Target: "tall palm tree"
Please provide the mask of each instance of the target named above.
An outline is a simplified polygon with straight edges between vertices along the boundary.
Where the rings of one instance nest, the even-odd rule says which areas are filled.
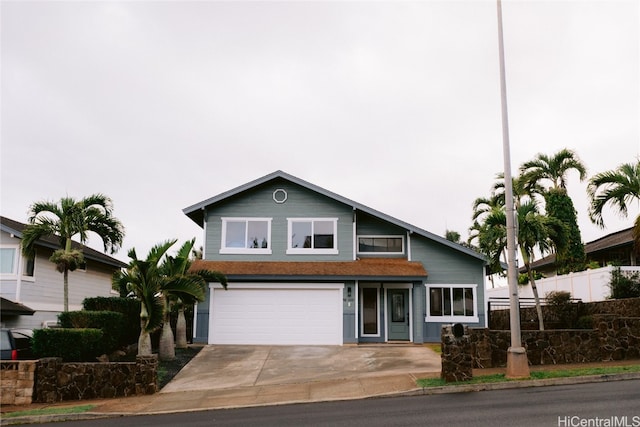
[[[535,159],[524,163],[520,169],[523,180],[528,183],[533,184],[540,184],[543,180],[551,181],[551,188],[556,189],[566,189],[567,172],[573,169],[579,173],[580,182],[586,178],[586,168],[574,151],[567,149],[562,149],[551,157],[544,154],[538,154]]]
[[[79,200],[69,197],[62,198],[59,202],[36,202],[31,206],[28,219],[29,223],[23,232],[22,241],[22,251],[25,256],[32,258],[35,254],[35,245],[38,240],[48,236],[56,236],[59,240],[60,248],[54,252],[50,259],[56,266],[57,270],[63,274],[64,291],[63,302],[64,311],[68,311],[69,290],[68,273],[83,264],[84,258],[81,250],[72,248],[72,238],[77,235],[83,244],[89,239],[88,231],[96,234],[102,239],[105,252],[109,251],[113,254],[120,248],[124,235],[124,229],[119,220],[112,215],[113,207],[111,199],[102,194],[95,194]]]
[[[603,228],[604,228],[604,221],[602,216],[604,207],[610,205],[618,210],[621,215],[626,217],[628,213],[628,205],[635,201],[640,203],[640,158],[634,163],[628,163],[622,164],[614,170],[602,172],[592,177],[589,181],[587,189],[588,194],[591,200],[589,211],[589,215],[592,222]],[[640,213],[635,219],[633,232],[635,244],[636,252],[640,251]]]
[[[191,264],[190,254],[195,243],[195,238],[183,244],[175,256],[166,256],[161,267],[163,275],[167,278],[169,284],[175,281],[189,282],[200,288],[202,292],[197,295],[192,293],[165,289],[163,290],[164,310],[164,322],[160,342],[159,355],[162,360],[169,360],[175,358],[175,348],[186,348],[187,344],[186,333],[186,320],[184,314],[185,307],[203,301],[206,293],[206,283],[211,282],[220,283],[226,290],[227,284],[226,277],[220,273],[214,271],[202,270],[194,272],[189,271]],[[176,329],[176,342],[174,348],[174,338],[170,323],[170,314],[173,306],[178,306],[178,315]]]
[[[532,160],[524,163],[520,168],[521,177],[527,187],[540,186],[547,184],[547,189],[543,194],[545,200],[547,216],[559,219],[566,225],[568,236],[565,244],[557,248],[556,262],[558,273],[563,274],[575,271],[580,271],[585,268],[586,258],[579,228],[577,222],[577,215],[573,203],[566,190],[567,175],[569,171],[574,170],[579,173],[579,178],[582,182],[586,177],[586,168],[574,151],[563,149],[551,156],[539,154]]]

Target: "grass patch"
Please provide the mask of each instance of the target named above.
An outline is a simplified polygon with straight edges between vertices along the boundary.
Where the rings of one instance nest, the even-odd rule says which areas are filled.
[[[580,368],[559,370],[531,371],[531,377],[527,379],[509,379],[505,378],[505,374],[497,374],[477,376],[468,381],[456,383],[446,383],[442,378],[426,378],[416,380],[417,385],[422,388],[437,387],[448,385],[478,384],[506,382],[513,381],[526,381],[534,379],[546,379],[570,377],[601,375],[611,375],[616,374],[640,372],[640,365],[632,365],[628,366]]]
[[[47,415],[70,414],[83,413],[89,411],[97,405],[79,405],[81,406],[65,407],[56,407],[46,408],[5,413],[1,414],[3,418],[9,418],[25,416],[38,416]]]
[[[423,345],[432,350],[438,354],[441,354],[441,344],[439,343],[426,343]]]

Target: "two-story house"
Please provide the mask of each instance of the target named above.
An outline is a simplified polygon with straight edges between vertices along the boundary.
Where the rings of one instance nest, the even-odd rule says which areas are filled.
[[[419,343],[439,341],[442,324],[462,323],[472,326],[485,326],[484,279],[485,258],[474,251],[283,172],[278,171],[184,209],[184,213],[204,229],[203,259],[195,262],[191,270],[208,269],[225,273],[229,282],[227,291],[219,284],[210,284],[206,301],[197,305],[195,312],[194,341],[212,344],[313,344],[340,345],[348,343],[392,342],[399,341]]]
[[[53,236],[39,240],[36,244],[36,256],[32,260],[21,255],[21,237],[26,224],[4,217],[0,217],[0,295],[3,300],[3,310],[1,314],[1,322],[4,327],[37,329],[48,323],[57,323],[57,316],[63,309],[63,278],[49,258],[59,246],[59,240]],[[115,271],[126,267],[125,263],[77,242],[73,242],[72,246],[83,251],[85,262],[83,266],[69,274],[69,310],[81,310],[83,298],[98,296],[111,296],[111,277]],[[5,307],[13,309],[5,311]]]

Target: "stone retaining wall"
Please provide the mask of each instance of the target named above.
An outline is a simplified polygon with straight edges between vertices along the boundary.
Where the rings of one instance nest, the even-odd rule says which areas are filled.
[[[38,360],[36,366],[36,380],[33,400],[37,402],[48,403],[70,400],[121,397],[136,395],[153,394],[157,391],[157,370],[158,364],[156,355],[150,356],[138,356],[135,362],[82,363],[78,362],[63,363],[61,358],[47,358]]]
[[[615,315],[619,317],[640,317],[640,298],[628,298],[585,303],[580,302],[572,304],[573,310],[572,316],[574,323],[578,323],[578,321],[581,317],[607,314]],[[510,316],[508,308],[499,310],[491,309],[489,319],[489,328],[493,330],[506,330],[510,329]],[[521,330],[530,330],[538,328],[538,319],[535,307],[526,307],[520,309]],[[543,315],[545,322],[545,329],[551,329],[555,327],[559,324],[557,317],[552,307],[546,306],[542,306]]]
[[[22,405],[31,403],[33,394],[36,368],[36,361],[2,361],[0,364],[0,405]]]
[[[627,360],[640,359],[640,317],[619,317],[615,315],[593,315],[594,330],[547,330],[543,331],[525,330],[521,331],[522,344],[527,351],[527,355],[530,365],[582,363],[618,360]],[[510,345],[510,331],[496,331],[483,328],[469,328],[469,338],[474,368],[502,367],[506,365],[507,350]]]

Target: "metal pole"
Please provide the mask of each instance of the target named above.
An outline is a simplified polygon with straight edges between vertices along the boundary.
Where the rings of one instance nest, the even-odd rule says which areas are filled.
[[[499,51],[502,125],[504,168],[507,239],[508,284],[510,297],[510,319],[511,345],[507,354],[507,377],[529,377],[528,363],[525,350],[522,346],[519,308],[516,257],[516,242],[515,215],[511,168],[506,87],[504,50],[501,0],[497,0]]]

